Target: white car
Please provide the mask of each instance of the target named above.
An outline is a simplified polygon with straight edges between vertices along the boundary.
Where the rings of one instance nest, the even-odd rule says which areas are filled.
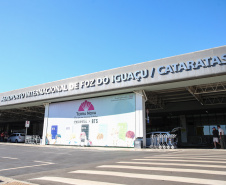
[[[8,138],[8,142],[12,142],[19,143],[20,142],[21,143],[25,142],[25,134],[23,133],[14,133]]]

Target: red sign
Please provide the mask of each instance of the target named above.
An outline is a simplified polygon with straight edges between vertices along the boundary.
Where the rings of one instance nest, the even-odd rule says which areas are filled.
[[[30,121],[26,121],[25,123],[25,127],[29,127],[30,125]]]

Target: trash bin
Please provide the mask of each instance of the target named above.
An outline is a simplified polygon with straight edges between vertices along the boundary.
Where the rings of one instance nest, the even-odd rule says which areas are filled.
[[[139,137],[135,139],[134,144],[134,148],[140,149],[143,148],[143,137]]]

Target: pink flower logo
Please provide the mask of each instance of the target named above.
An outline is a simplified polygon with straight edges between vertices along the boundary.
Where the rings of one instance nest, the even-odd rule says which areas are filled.
[[[126,137],[129,138],[133,139],[135,137],[135,133],[132,131],[127,131],[126,133]]]
[[[94,110],[94,107],[90,101],[89,103],[86,99],[85,102],[82,103],[79,108],[78,111],[92,110]]]

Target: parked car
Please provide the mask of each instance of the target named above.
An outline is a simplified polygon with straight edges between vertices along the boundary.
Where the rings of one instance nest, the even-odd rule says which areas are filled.
[[[8,141],[9,142],[13,142],[18,143],[18,142],[22,143],[25,142],[25,134],[23,133],[13,133],[13,134],[9,136]]]

